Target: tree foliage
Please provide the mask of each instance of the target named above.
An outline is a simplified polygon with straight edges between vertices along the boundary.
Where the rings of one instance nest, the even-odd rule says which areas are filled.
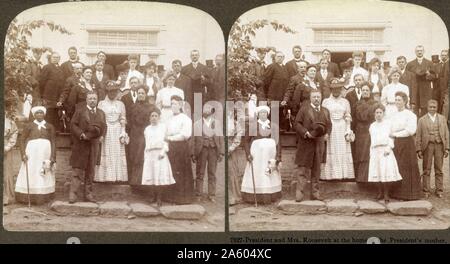
[[[18,24],[16,17],[10,24],[6,34],[4,50],[4,99],[10,109],[6,110],[11,110],[16,109],[19,103],[19,98],[25,94],[32,92],[31,77],[26,71],[26,67],[32,61],[31,49],[29,41],[32,36],[34,30],[42,28],[48,28],[50,31],[68,35],[73,34],[62,26],[54,23],[41,20],[35,20],[27,22],[23,24]],[[33,49],[42,54],[48,51],[51,51],[51,48],[45,47],[33,47]]]
[[[252,21],[243,25],[239,19],[233,24],[230,32],[228,44],[228,96],[232,98],[237,98],[246,97],[255,91],[256,87],[257,78],[252,71],[251,66],[258,60],[252,54],[259,50],[266,52],[272,51],[276,53],[276,48],[272,47],[257,47],[253,46],[251,39],[255,37],[258,31],[270,25],[275,31],[281,31],[290,34],[295,34],[296,32],[289,27],[276,21],[270,21],[265,19]]]

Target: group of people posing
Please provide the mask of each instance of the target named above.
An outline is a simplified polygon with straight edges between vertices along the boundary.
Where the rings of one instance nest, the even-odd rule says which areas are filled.
[[[224,157],[224,148],[220,122],[215,120],[215,109],[209,105],[202,106],[202,116],[196,119],[190,117],[194,104],[194,93],[201,94],[204,103],[208,100],[224,101],[224,55],[217,55],[215,67],[209,67],[199,62],[199,50],[191,51],[191,63],[183,67],[180,60],[172,61],[172,71],[161,74],[155,62],[149,61],[142,68],[138,66],[139,57],[131,54],[124,63],[113,67],[105,63],[107,54],[99,51],[95,65],[86,66],[78,60],[76,48],[72,47],[68,51],[70,60],[59,66],[60,55],[54,51],[50,56],[48,64],[40,68],[39,54],[34,54],[36,60],[30,63],[30,77],[36,80],[31,96],[25,96],[23,115],[28,118],[26,103],[30,103],[29,110],[29,121],[21,129],[19,145],[22,157],[22,164],[16,181],[11,167],[5,168],[4,205],[14,201],[40,203],[49,201],[55,194],[56,133],[70,131],[72,148],[70,163],[73,170],[66,182],[69,187],[69,204],[82,200],[96,202],[92,182],[130,184],[136,192],[161,205],[163,201],[179,204],[187,204],[195,201],[195,194],[200,199],[203,194],[204,175],[207,167],[208,179],[208,199],[214,203],[216,190],[215,185],[217,164]],[[5,127],[5,161],[11,158],[11,151],[19,135],[13,112],[6,112]],[[194,136],[193,130],[197,127],[200,134]],[[196,163],[195,178],[192,168],[192,163]]]
[[[253,63],[252,74],[256,75],[255,94],[261,103],[254,112],[258,125],[258,134],[248,135],[248,124],[230,116],[230,133],[228,148],[229,153],[230,203],[245,201],[273,202],[281,196],[282,183],[279,170],[281,159],[280,131],[295,131],[297,136],[297,149],[295,164],[299,167],[292,179],[297,182],[295,196],[297,201],[308,199],[322,199],[319,193],[319,180],[330,181],[354,181],[361,183],[378,183],[379,187],[377,198],[389,202],[390,197],[402,200],[414,200],[431,195],[430,176],[431,168],[434,163],[436,182],[435,194],[441,198],[443,194],[443,159],[448,156],[449,147],[447,122],[448,116],[448,81],[449,67],[448,50],[442,50],[440,61],[433,55],[433,62],[424,58],[424,46],[417,46],[415,51],[417,58],[409,62],[402,56],[397,57],[397,65],[392,67],[375,57],[364,67],[362,52],[354,52],[351,58],[339,66],[331,60],[331,50],[323,49],[322,56],[316,65],[303,60],[301,47],[296,45],[293,49],[294,59],[283,65],[284,57],[282,52],[273,53],[273,63],[266,67],[264,62],[266,53],[258,52],[258,60]],[[247,157],[245,170],[237,157],[236,147],[242,139]],[[270,104],[279,101],[279,123],[270,122]],[[310,197],[305,197],[305,186],[310,178]],[[423,159],[423,174],[419,172],[418,159]],[[243,176],[241,184],[239,180],[240,172]],[[277,166],[272,166],[272,161],[276,161]]]

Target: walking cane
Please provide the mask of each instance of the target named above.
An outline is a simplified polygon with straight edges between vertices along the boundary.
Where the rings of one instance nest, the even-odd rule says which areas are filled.
[[[251,165],[252,179],[253,187],[254,195],[254,199],[255,207],[257,207],[257,199],[256,194],[255,179],[254,175],[253,160],[250,161]]]
[[[27,188],[28,200],[28,207],[30,210],[31,206],[30,192],[29,183],[29,178],[28,161],[28,157],[25,161],[26,173]]]

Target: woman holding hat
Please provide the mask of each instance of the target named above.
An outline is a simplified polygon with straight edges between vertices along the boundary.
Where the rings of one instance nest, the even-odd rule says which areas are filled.
[[[355,174],[357,182],[368,182],[369,158],[371,140],[370,139],[369,128],[374,119],[374,113],[377,102],[372,98],[368,82],[363,82],[361,90],[361,99],[357,102],[355,107],[356,111],[353,114],[354,129],[355,137],[354,146],[356,146],[353,150],[353,158]]]
[[[100,97],[96,88],[95,83],[92,77],[93,75],[93,71],[91,67],[86,66],[82,70],[82,75],[79,80],[79,81],[75,87],[73,87],[69,94],[68,100],[67,101],[69,105],[71,113],[74,113],[76,108],[81,105],[85,105],[86,101],[86,96],[89,91],[96,91],[98,96]]]
[[[100,165],[94,179],[98,182],[124,182],[128,181],[127,164],[125,150],[125,144],[128,144],[129,138],[125,131],[126,119],[126,113],[124,103],[118,100],[117,96],[119,89],[115,82],[109,81],[106,86],[107,97],[98,103],[98,108],[102,110],[105,114],[107,129],[105,137],[101,147],[101,156]]]
[[[148,99],[151,104],[154,104],[158,92],[162,87],[162,83],[160,79],[156,76],[157,66],[153,61],[150,61],[145,64],[144,82],[143,83],[149,87],[148,91],[147,92]]]
[[[369,85],[372,89],[371,93],[378,98],[381,94],[383,87],[384,87],[389,84],[383,70],[381,70],[381,60],[377,58],[373,58],[369,63],[368,80]]]
[[[27,203],[28,199],[27,195],[30,194],[31,203],[40,204],[50,201],[55,191],[55,182],[54,165],[56,161],[55,136],[55,130],[53,125],[45,121],[46,108],[43,106],[36,106],[31,109],[34,121],[29,123],[23,128],[20,148],[22,157],[22,164],[18,176],[15,189],[16,200],[19,202]]]
[[[269,165],[275,162],[277,166],[281,161],[281,151],[279,139],[277,134],[273,134],[274,131],[278,132],[277,126],[271,123],[268,117],[270,109],[267,105],[257,107],[257,121],[256,131],[252,131],[251,125],[249,131],[250,136],[246,136],[244,143],[244,149],[246,153],[248,161],[245,170],[242,182],[241,191],[243,201],[253,203],[256,192],[256,198],[259,203],[269,204],[281,198],[281,180],[280,173],[268,173]]]
[[[326,145],[326,162],[321,174],[320,179],[325,180],[332,180],[351,179],[355,178],[354,173],[353,161],[350,142],[354,140],[354,135],[350,125],[352,120],[351,115],[350,105],[349,101],[341,96],[342,85],[338,84],[330,85],[331,92],[331,96],[323,100],[322,105],[325,108],[329,110],[332,126],[332,130]]]
[[[176,78],[175,73],[168,73],[165,79],[167,86],[161,89],[157,94],[155,103],[157,107],[161,110],[161,115],[160,120],[163,124],[165,122],[173,116],[173,113],[171,107],[171,97],[176,95],[184,100],[184,94],[183,90],[178,88],[174,86]]]
[[[147,99],[148,87],[142,83],[137,89],[137,102],[131,106],[130,110],[129,119],[127,123],[129,127],[129,133],[130,141],[128,145],[129,153],[129,161],[128,165],[130,167],[129,183],[133,186],[138,186],[142,185],[142,168],[144,161],[145,140],[144,135],[144,130],[149,124],[150,110],[155,105],[150,104]]]
[[[386,108],[385,114],[385,118],[390,118],[396,111],[397,113],[397,108],[395,102],[395,95],[397,92],[401,92],[405,93],[408,97],[409,102],[409,90],[408,86],[404,85],[405,84],[400,83],[401,72],[399,68],[395,67],[390,70],[389,77],[391,83],[383,88],[381,95],[381,102]]]

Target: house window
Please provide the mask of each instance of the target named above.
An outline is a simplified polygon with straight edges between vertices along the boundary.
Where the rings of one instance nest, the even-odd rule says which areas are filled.
[[[335,28],[337,29],[314,29],[314,44],[345,44],[349,45],[354,44],[354,45],[369,44],[383,44],[383,36],[384,30],[383,28],[357,29],[347,28],[341,29]]]
[[[157,47],[157,43],[158,31],[119,31],[93,30],[88,32],[88,46],[91,48],[116,48],[133,47],[137,48],[142,47]]]

